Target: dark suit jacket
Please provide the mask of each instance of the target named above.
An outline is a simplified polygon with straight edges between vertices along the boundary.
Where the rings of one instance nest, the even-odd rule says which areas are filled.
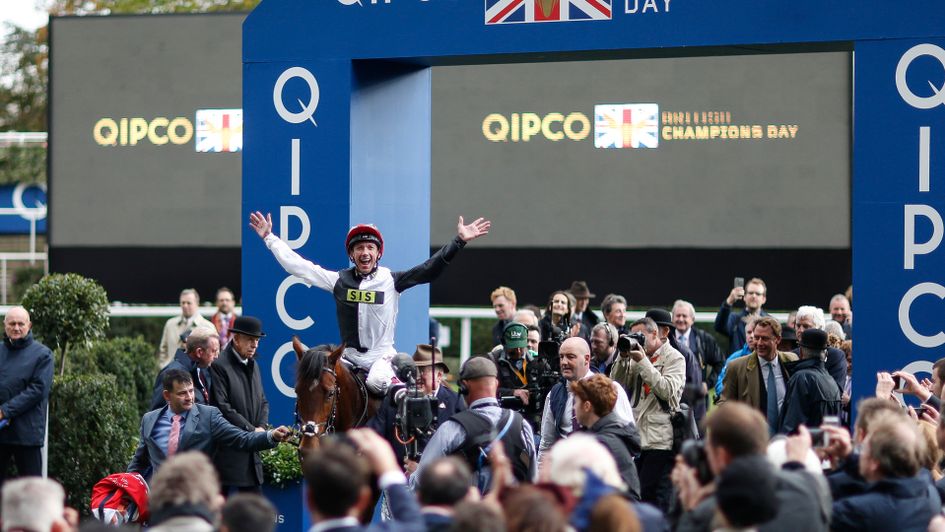
[[[194,404],[181,431],[178,452],[198,450],[212,457],[217,447],[227,447],[236,448],[251,452],[272,448],[266,433],[245,432],[227,422],[216,407]],[[166,450],[159,447],[152,437],[154,426],[166,407],[148,412],[142,418],[139,444],[128,468],[128,472],[137,472],[148,478],[150,470],[157,470],[166,459]]]
[[[397,408],[393,401],[394,389],[385,397],[375,416],[368,421],[367,426],[386,439],[393,449],[401,464],[406,453],[406,447],[397,440],[394,433],[394,425],[397,412]],[[443,384],[436,393],[439,400],[439,407],[436,413],[436,425],[440,426],[455,414],[466,409],[465,404],[458,395]],[[423,442],[420,447],[421,451],[427,442]]]
[[[757,353],[754,352],[747,356],[739,358],[729,363],[724,382],[723,393],[718,402],[720,404],[727,400],[744,402],[765,414],[767,406],[767,395],[763,391],[762,377]],[[778,352],[782,372],[786,389],[790,376],[784,364],[798,359],[796,354],[784,352]]]
[[[209,404],[204,400],[203,387],[197,375],[197,367],[184,350],[178,349],[173,360],[169,364],[159,371],[155,381],[152,397],[151,410],[161,408],[167,403],[163,397],[163,384],[162,382],[164,374],[171,369],[180,369],[189,373],[193,382],[195,394],[194,393],[195,402],[202,404]],[[204,374],[209,376],[209,369],[206,369]],[[212,386],[211,381],[208,381],[208,385]]]
[[[259,367],[255,360],[251,360],[245,365],[240,362],[231,342],[211,366],[212,382],[211,404],[219,408],[221,413],[230,423],[243,430],[252,432],[256,427],[265,427],[268,423],[269,405],[264,394]],[[221,484],[225,486],[258,486],[264,481],[261,460],[255,452],[249,452],[233,449],[220,449],[214,457],[214,463],[219,471]]]

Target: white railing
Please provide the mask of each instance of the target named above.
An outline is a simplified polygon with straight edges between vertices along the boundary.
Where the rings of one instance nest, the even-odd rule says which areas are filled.
[[[431,307],[429,313],[431,318],[451,318],[460,320],[460,335],[459,344],[461,361],[468,359],[472,354],[472,320],[477,319],[496,321],[495,313],[491,307]],[[117,302],[110,305],[110,315],[117,317],[170,317],[179,314],[180,308],[176,305],[148,306],[134,306]],[[713,323],[717,312],[697,311],[695,318],[696,323]],[[626,313],[628,322],[645,317],[645,311],[635,311],[631,310]],[[199,310],[202,315],[209,317],[216,313],[216,308],[211,306],[202,306]],[[788,314],[783,312],[775,312],[770,315],[781,322],[786,321]],[[11,307],[5,304],[0,306],[0,314],[5,315]],[[235,309],[238,314],[242,313],[242,308],[238,307]],[[598,316],[602,318],[600,311],[594,311]]]
[[[9,277],[8,262],[13,261],[29,261],[30,265],[34,265],[38,261],[43,262],[44,272],[48,274],[48,262],[47,253],[25,252],[0,252],[0,301],[4,305],[8,305],[8,293]],[[5,306],[0,308],[10,308]],[[35,241],[31,242],[35,245]]]

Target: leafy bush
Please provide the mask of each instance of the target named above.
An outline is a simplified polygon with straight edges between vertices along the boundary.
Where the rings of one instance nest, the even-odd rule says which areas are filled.
[[[299,483],[303,477],[298,452],[298,447],[288,442],[281,442],[273,449],[265,450],[260,453],[263,466],[265,483],[273,486],[282,487],[295,483]]]
[[[69,505],[88,515],[91,489],[95,482],[110,474],[125,471],[137,442],[140,419],[136,415],[127,393],[122,391],[114,375],[67,375],[54,378],[50,401],[49,444],[49,474],[60,482],[66,490]]]
[[[93,340],[103,338],[108,327],[108,300],[105,290],[95,281],[76,274],[51,274],[44,277],[24,294],[22,304],[30,312],[34,334],[41,342],[59,353],[61,361],[60,375],[65,372],[68,349],[72,346],[89,346]]]
[[[141,337],[135,338],[115,338],[94,342],[91,347],[73,351],[67,374],[83,375],[108,374],[115,376],[122,392],[127,393],[130,403],[134,405],[139,416],[144,414],[149,409],[154,382],[158,369],[153,346]]]
[[[158,345],[162,336],[164,327],[167,317],[162,316],[158,317],[128,317],[112,316],[110,318],[109,329],[106,336],[110,338],[119,337],[132,337],[141,336],[152,343],[152,351],[156,353]]]

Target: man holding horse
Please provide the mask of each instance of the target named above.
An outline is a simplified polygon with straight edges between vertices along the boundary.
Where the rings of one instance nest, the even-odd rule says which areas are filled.
[[[468,242],[489,233],[491,221],[479,218],[467,225],[460,215],[457,227],[457,236],[426,261],[408,270],[396,272],[378,265],[384,250],[383,236],[374,225],[358,224],[347,233],[345,248],[353,267],[338,272],[327,270],[295,253],[288,245],[273,234],[271,215],[255,212],[250,214],[250,225],[265,243],[282,267],[289,273],[301,279],[309,286],[316,286],[334,294],[341,339],[346,347],[344,357],[359,368],[368,372],[367,386],[373,392],[383,395],[394,376],[390,361],[396,353],[394,346],[394,332],[401,293],[414,286],[434,281]]]

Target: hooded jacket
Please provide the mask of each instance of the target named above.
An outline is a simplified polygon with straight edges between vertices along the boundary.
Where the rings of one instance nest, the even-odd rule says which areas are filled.
[[[589,430],[599,442],[603,444],[608,449],[615,460],[630,497],[634,500],[640,501],[640,482],[634,462],[634,457],[639,455],[642,450],[640,436],[634,423],[624,423],[615,413],[611,412],[597,421]]]

